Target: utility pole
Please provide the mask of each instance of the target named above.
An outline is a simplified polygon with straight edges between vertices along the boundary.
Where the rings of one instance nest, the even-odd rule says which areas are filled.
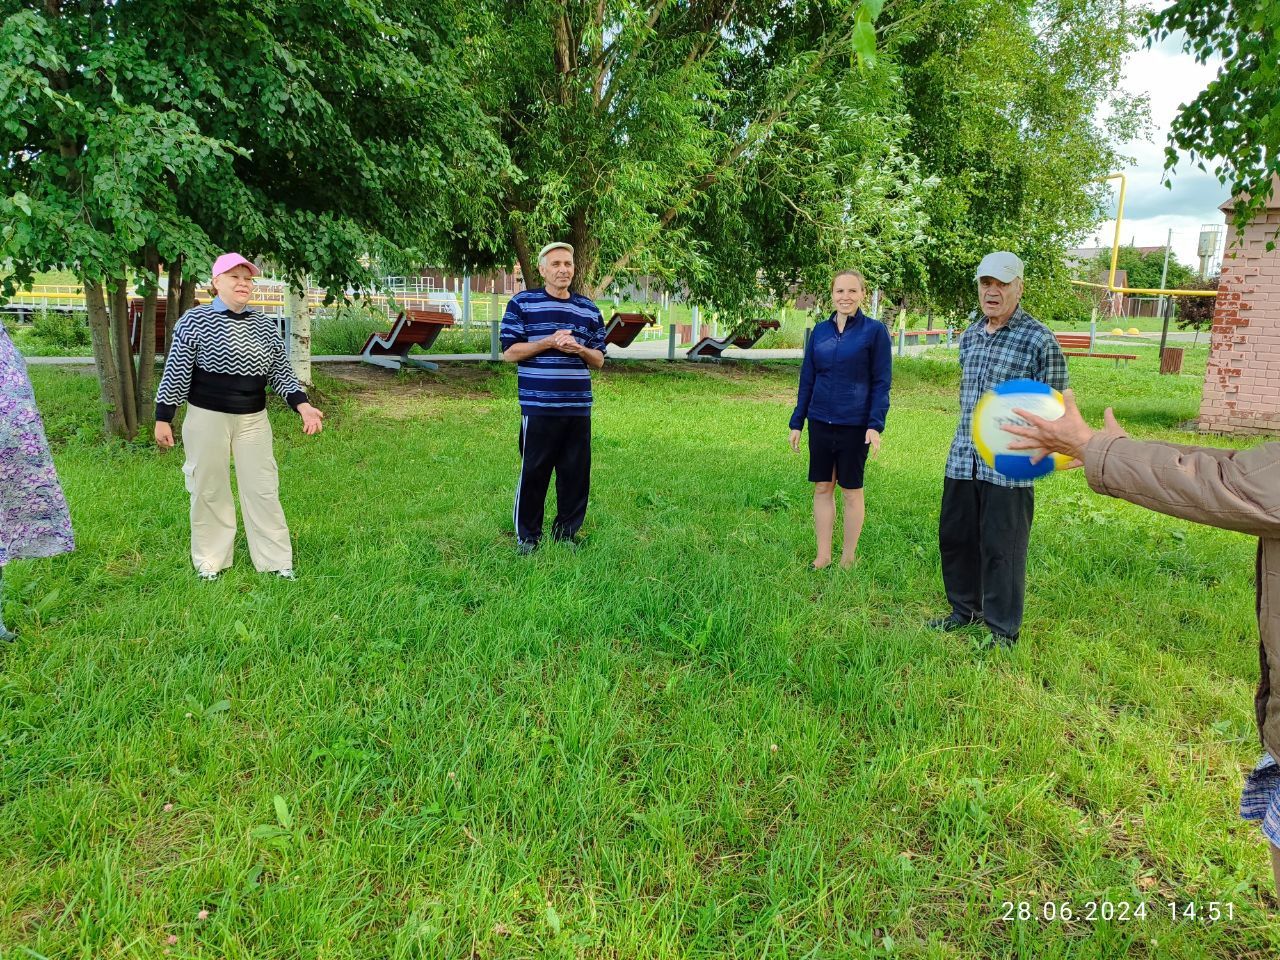
[[[1161,290],[1166,289],[1167,276],[1170,256],[1172,230],[1171,227],[1168,231],[1164,254],[1164,259],[1161,280],[1159,285]],[[1165,304],[1166,296],[1161,294],[1159,300],[1159,312],[1161,316],[1165,316]],[[1163,342],[1161,350],[1163,353]]]

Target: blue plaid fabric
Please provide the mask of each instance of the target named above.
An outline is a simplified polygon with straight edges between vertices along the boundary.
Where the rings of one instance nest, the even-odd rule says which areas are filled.
[[[1240,811],[1242,818],[1252,821],[1261,821],[1262,830],[1272,844],[1280,847],[1280,766],[1268,752],[1263,757],[1248,776],[1241,796]]]
[[[1051,331],[1019,306],[1004,326],[993,335],[986,332],[986,317],[979,314],[960,337],[959,349],[962,372],[960,391],[961,415],[946,464],[945,476],[955,479],[976,479],[1006,487],[1032,487],[1034,481],[1010,479],[989,467],[978,457],[972,441],[971,428],[973,411],[980,397],[995,385],[1009,380],[1023,378],[1041,381],[1060,391],[1068,387],[1068,375],[1065,357]]]

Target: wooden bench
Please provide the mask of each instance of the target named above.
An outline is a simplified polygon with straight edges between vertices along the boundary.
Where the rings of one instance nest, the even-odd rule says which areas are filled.
[[[730,347],[749,349],[757,343],[768,329],[780,329],[780,323],[775,320],[755,320],[741,332],[730,338],[717,339],[710,337],[704,337],[687,352],[687,358],[698,360],[703,359],[722,359],[723,352]]]
[[[142,322],[144,304],[144,300],[139,298],[130,298],[128,302],[128,317],[130,325],[130,342],[132,353],[137,354],[141,348]],[[155,347],[157,354],[167,354],[167,347],[165,340],[165,323],[167,312],[167,298],[157,296],[155,308]]]
[[[1128,361],[1138,359],[1137,355],[1114,353],[1099,353],[1092,350],[1092,337],[1088,334],[1070,334],[1056,333],[1055,338],[1063,351],[1063,355],[1067,357],[1089,357],[1107,359],[1113,359],[1117,368],[1123,360],[1127,366]]]
[[[422,310],[406,310],[399,313],[390,331],[384,334],[372,333],[361,350],[361,361],[395,370],[405,364],[427,370],[438,370],[437,364],[409,356],[409,351],[416,345],[425,350],[432,345],[442,330],[453,325],[453,316],[447,313]]]
[[[655,318],[642,313],[615,313],[610,320],[605,331],[605,344],[625,348],[630,346],[635,339],[646,327],[655,322]]]

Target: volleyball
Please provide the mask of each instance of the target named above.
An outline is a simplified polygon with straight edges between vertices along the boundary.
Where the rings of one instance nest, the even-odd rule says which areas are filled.
[[[983,461],[998,472],[1013,479],[1035,479],[1067,466],[1071,458],[1053,453],[1037,464],[1031,464],[1034,450],[1010,450],[1009,445],[1021,438],[1002,429],[1003,425],[1027,425],[1027,421],[1013,412],[1016,407],[1048,420],[1056,420],[1065,413],[1062,395],[1047,384],[1029,379],[1015,379],[1000,384],[985,393],[978,401],[972,418],[972,436],[975,448]]]

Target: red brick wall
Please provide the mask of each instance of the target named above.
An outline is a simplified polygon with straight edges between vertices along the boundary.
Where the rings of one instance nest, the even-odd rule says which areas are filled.
[[[1229,225],[1229,246],[1223,262],[1199,418],[1199,429],[1214,432],[1251,434],[1280,433],[1280,246],[1268,253],[1266,245],[1280,227],[1280,194],[1275,194],[1268,214],[1252,223],[1239,243],[1233,242],[1234,228]]]

